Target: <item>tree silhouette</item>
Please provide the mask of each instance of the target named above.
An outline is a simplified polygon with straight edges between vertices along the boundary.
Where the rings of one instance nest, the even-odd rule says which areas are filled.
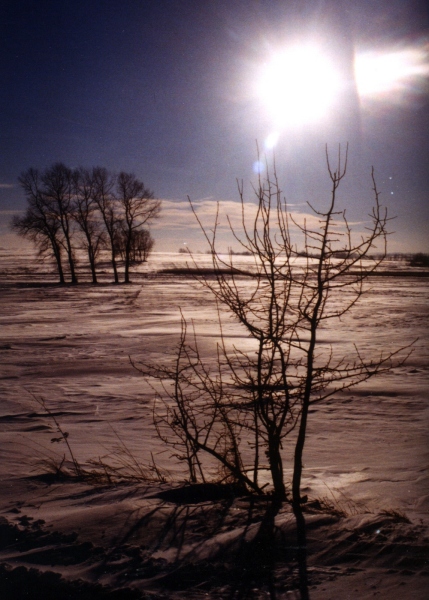
[[[159,217],[161,206],[160,200],[155,200],[153,192],[144,186],[143,182],[136,178],[135,174],[122,172],[117,176],[116,189],[116,197],[122,213],[122,229],[125,267],[124,280],[126,284],[130,282],[129,276],[132,259],[133,243],[136,239],[136,232],[140,231],[153,220]]]
[[[136,229],[132,232],[131,239],[131,243],[129,251],[129,259],[130,265],[146,262],[148,259],[149,255],[153,248],[155,242],[148,229]],[[122,229],[118,231],[116,242],[116,252],[125,262],[126,254],[126,245],[128,237],[126,233]]]
[[[119,277],[116,256],[117,258],[116,242],[121,220],[113,193],[115,183],[114,178],[105,168],[100,167],[96,167],[92,170],[92,174],[94,189],[94,198],[100,212],[106,234],[106,244],[109,249],[115,284],[119,283]]]
[[[118,256],[124,260],[124,282],[130,283],[130,265],[146,261],[155,243],[146,226],[160,215],[161,201],[154,198],[154,194],[133,174],[122,172],[114,176],[103,167],[95,167],[90,170],[83,168],[72,170],[61,163],[57,163],[41,172],[31,168],[20,176],[19,180],[27,199],[27,208],[24,216],[14,216],[10,226],[18,235],[25,236],[35,243],[41,256],[51,256],[55,259],[61,283],[65,283],[63,255],[67,257],[72,283],[77,283],[76,262],[76,249],[84,249],[88,257],[93,283],[97,283],[96,263],[101,250],[109,250],[115,283],[119,283]]]
[[[205,478],[206,467],[205,456],[218,461],[221,478],[234,481],[251,490],[262,493],[259,473],[261,469],[269,469],[274,496],[281,502],[288,497],[289,491],[284,479],[284,448],[295,448],[287,457],[293,467],[291,490],[294,509],[300,511],[303,461],[310,407],[381,373],[404,361],[407,355],[402,349],[383,353],[375,360],[367,359],[354,347],[354,357],[337,356],[333,346],[320,341],[320,329],[329,322],[340,324],[341,317],[353,309],[364,295],[366,280],[379,266],[385,255],[388,217],[379,202],[379,193],[372,173],[374,204],[365,234],[355,240],[344,212],[337,209],[337,190],[346,173],[347,152],[343,161],[339,151],[337,168],[333,171],[327,154],[327,168],[331,185],[330,199],[326,211],[310,206],[315,218],[311,227],[305,222],[299,223],[290,215],[286,201],[282,197],[275,169],[259,180],[255,190],[257,203],[255,216],[248,222],[242,182],[239,186],[242,215],[240,232],[230,224],[231,232],[243,251],[253,256],[252,266],[242,269],[231,253],[227,258],[218,250],[216,237],[219,225],[219,207],[213,229],[202,224],[191,200],[190,205],[210,247],[212,274],[200,268],[194,259],[195,277],[214,297],[218,305],[220,332],[215,367],[210,365],[200,351],[196,333],[189,335],[186,320],[182,317],[182,331],[174,363],[170,365],[148,364],[137,365],[151,383],[154,378],[161,382],[161,388],[154,386],[157,402],[154,412],[155,426],[161,438],[176,448],[176,456],[185,461],[192,481]],[[251,350],[229,346],[222,332],[222,310],[234,317],[251,340]],[[305,250],[298,251],[291,237],[291,225],[300,232]],[[371,258],[376,247],[380,256],[377,260]]]
[[[71,282],[76,285],[77,281],[75,251],[72,241],[74,229],[74,188],[73,171],[61,163],[56,163],[51,167],[42,172],[41,179],[42,186],[40,193],[44,198],[48,208],[59,222],[62,233],[62,243],[66,252],[71,276]]]
[[[101,249],[106,245],[106,233],[103,222],[100,218],[99,208],[96,199],[96,179],[93,172],[83,168],[74,171],[74,203],[73,214],[76,222],[82,233],[82,240],[83,246],[87,253],[91,271],[93,283],[97,283],[96,261]]]
[[[33,241],[38,248],[39,256],[43,257],[47,255],[53,256],[56,264],[61,284],[65,283],[65,278],[62,260],[62,252],[63,248],[61,240],[62,236],[62,232],[60,224],[55,214],[51,209],[49,203],[41,190],[40,173],[34,169],[29,169],[18,178],[27,198],[27,206],[24,216],[15,215],[12,220],[11,227],[18,235],[26,237]]]

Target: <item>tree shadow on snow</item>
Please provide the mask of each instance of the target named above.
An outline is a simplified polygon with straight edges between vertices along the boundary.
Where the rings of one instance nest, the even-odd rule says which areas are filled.
[[[273,600],[284,598],[284,593],[289,592],[288,597],[305,600],[309,598],[307,578],[305,521],[302,513],[295,515],[296,527],[291,527],[284,531],[274,523],[282,505],[268,497],[240,496],[234,486],[211,484],[200,484],[162,491],[155,496],[165,501],[140,518],[125,533],[111,553],[112,558],[119,548],[139,538],[139,533],[150,528],[154,530],[149,542],[141,552],[136,563],[134,576],[142,582],[144,587],[171,592],[189,590],[200,590],[214,597],[235,600],[254,600],[268,596]],[[109,568],[110,558],[106,557],[101,569]],[[127,567],[128,577],[132,576],[129,563]]]

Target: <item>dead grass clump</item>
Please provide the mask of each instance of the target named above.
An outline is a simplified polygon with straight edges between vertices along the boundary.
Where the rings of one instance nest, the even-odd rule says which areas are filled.
[[[390,508],[377,511],[370,509],[365,503],[356,501],[348,497],[343,492],[336,490],[336,494],[325,484],[329,491],[330,497],[325,496],[321,498],[309,499],[303,506],[303,511],[310,513],[327,513],[337,517],[346,518],[364,514],[377,514],[385,516],[391,519],[395,523],[403,523],[410,524],[411,522],[407,515],[402,511]]]
[[[342,492],[338,490],[333,491],[325,482],[325,485],[329,492],[329,496],[309,500],[304,504],[303,508],[306,512],[315,513],[321,512],[330,514],[334,516],[343,517],[349,517],[372,512],[367,505],[363,503],[359,503],[352,499]]]
[[[327,513],[331,515],[343,518],[349,516],[346,512],[336,504],[326,497],[309,500],[303,507],[303,511],[311,514],[318,513]]]
[[[396,523],[402,523],[411,524],[411,521],[403,511],[392,509],[384,509],[379,513],[382,515],[386,516],[390,518]]]
[[[99,457],[88,461],[89,468],[83,466],[78,460],[72,448],[69,438],[69,434],[61,425],[55,415],[47,405],[45,399],[31,394],[34,401],[44,410],[46,414],[53,422],[59,435],[51,438],[51,444],[58,444],[65,443],[67,450],[61,457],[53,457],[48,455],[44,447],[41,453],[44,457],[41,462],[45,469],[47,477],[59,480],[67,480],[74,479],[97,485],[113,485],[123,481],[134,482],[151,482],[166,483],[170,477],[168,471],[159,467],[156,463],[152,452],[149,465],[142,465],[136,458],[120,436],[111,425],[111,429],[118,441],[114,451],[103,457]]]

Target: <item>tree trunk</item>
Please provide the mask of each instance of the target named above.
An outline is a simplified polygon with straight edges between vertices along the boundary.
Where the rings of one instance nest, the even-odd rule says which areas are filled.
[[[91,270],[92,278],[92,282],[93,284],[97,284],[97,278],[95,260],[94,252],[92,248],[88,248],[88,256]]]
[[[77,276],[75,271],[75,267],[73,255],[73,251],[68,237],[66,237],[67,249],[67,255],[70,269],[71,279],[71,283],[73,284],[77,284],[78,282]]]
[[[127,237],[125,248],[125,274],[124,281],[126,284],[130,283],[129,274],[130,267],[131,249],[131,231]]]
[[[60,249],[56,247],[55,243],[52,243],[53,251],[54,255],[57,265],[58,272],[60,280],[60,284],[64,284],[65,282],[65,278],[63,269],[62,265]]]
[[[297,556],[299,576],[299,582],[300,596],[301,600],[309,600],[308,582],[307,565],[307,548],[305,522],[304,516],[300,508],[294,508],[294,514],[296,519],[297,531]]]
[[[61,226],[64,236],[67,255],[70,271],[72,284],[77,284],[78,281],[75,269],[75,263],[73,255],[73,250],[71,240],[71,232],[69,222],[69,217],[61,211],[60,216],[60,222]],[[57,203],[60,205],[60,202]]]
[[[284,482],[284,477],[282,459],[280,451],[280,445],[278,440],[269,440],[268,454],[272,479],[274,488],[274,497],[280,501],[284,501],[286,498],[286,490]]]
[[[114,277],[114,283],[117,284],[119,283],[119,279],[117,267],[116,260],[114,253],[114,251],[112,251],[112,257],[111,259]]]
[[[301,500],[301,493],[300,491],[303,466],[302,459],[304,446],[305,442],[309,403],[308,401],[304,401],[302,408],[301,418],[297,440],[295,448],[293,477],[292,486],[292,501],[294,510],[300,510]]]
[[[116,261],[115,246],[114,240],[113,233],[109,232],[110,245],[111,249],[111,260],[114,277],[114,283],[117,284],[119,283],[119,279]]]
[[[129,261],[127,257],[126,259],[125,266],[124,283],[128,284],[130,283],[129,278]]]

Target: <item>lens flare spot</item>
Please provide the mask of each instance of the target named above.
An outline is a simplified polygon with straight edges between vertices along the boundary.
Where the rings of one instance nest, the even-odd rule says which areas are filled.
[[[254,173],[259,174],[263,172],[265,168],[265,166],[263,162],[261,161],[255,161],[253,165],[253,169]]]
[[[273,132],[269,134],[265,140],[264,144],[266,150],[271,150],[277,145],[279,138],[279,133],[277,132]]]

